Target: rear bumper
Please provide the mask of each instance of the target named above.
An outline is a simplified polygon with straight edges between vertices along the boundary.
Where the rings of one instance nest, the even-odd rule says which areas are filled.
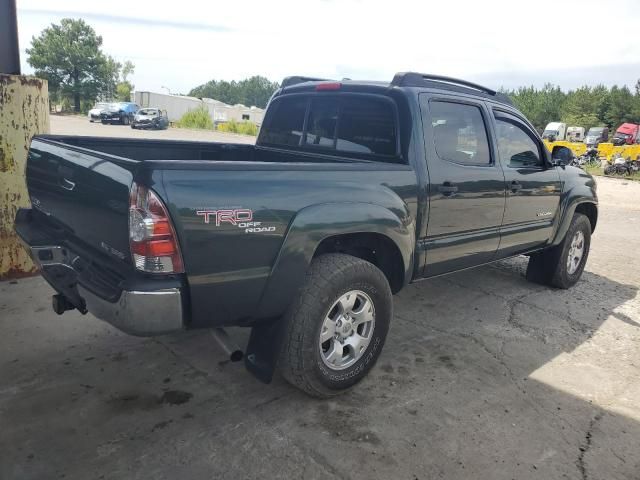
[[[30,210],[20,209],[16,218],[16,232],[45,279],[55,290],[63,295],[82,313],[90,312],[98,318],[129,334],[141,336],[149,336],[167,333],[183,329],[185,322],[182,288],[180,281],[175,279],[138,279],[113,281],[100,274],[103,269],[99,266],[93,264],[86,254],[77,252],[67,245],[63,245],[51,238],[33,222]]]
[[[84,299],[86,309],[95,316],[109,323],[122,331],[133,335],[146,336],[161,334],[183,329],[181,291],[177,288],[149,291],[135,291],[123,290],[117,301],[113,303],[103,299],[78,283],[78,294]]]

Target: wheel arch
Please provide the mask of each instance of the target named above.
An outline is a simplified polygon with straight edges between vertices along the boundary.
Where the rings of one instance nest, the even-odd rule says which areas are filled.
[[[380,269],[385,275],[394,294],[401,290],[405,283],[405,274],[404,261],[399,248],[388,236],[375,232],[362,232],[358,233],[346,233],[334,235],[327,237],[318,244],[312,258],[329,253],[344,253],[368,261]]]
[[[592,202],[582,202],[578,204],[577,203],[574,213],[581,213],[585,215],[589,219],[591,226],[591,234],[595,231],[596,226],[598,217],[598,212],[596,204]]]
[[[415,242],[415,223],[405,208],[392,209],[378,205],[365,203],[332,204],[328,203],[307,207],[299,212],[291,223],[273,267],[259,304],[260,316],[264,318],[280,316],[285,311],[304,279],[307,270],[313,258],[324,253],[346,253],[372,262],[385,273],[394,292],[398,291],[411,280],[413,273]]]
[[[557,245],[561,243],[565,236],[571,224],[571,222],[575,213],[581,213],[587,216],[591,225],[591,232],[593,233],[596,227],[598,216],[597,204],[593,198],[575,198],[566,208],[560,221],[553,240],[552,245]]]

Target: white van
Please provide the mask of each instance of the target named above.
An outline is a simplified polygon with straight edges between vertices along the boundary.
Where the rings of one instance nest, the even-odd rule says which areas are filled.
[[[566,138],[567,127],[566,123],[556,122],[550,122],[545,128],[543,132],[542,138],[551,141],[561,140],[565,140]]]
[[[585,128],[581,127],[573,126],[567,127],[566,139],[571,142],[583,142],[585,135]]]

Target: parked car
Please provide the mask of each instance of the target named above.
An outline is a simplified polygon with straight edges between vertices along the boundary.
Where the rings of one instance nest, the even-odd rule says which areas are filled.
[[[612,141],[613,144],[618,146],[621,145],[630,145],[638,143],[640,132],[640,125],[629,123],[624,123],[619,126],[614,135]]]
[[[261,380],[269,382],[277,365],[287,380],[311,395],[328,398],[356,384],[368,373],[380,355],[393,315],[393,296],[409,283],[518,255],[529,255],[527,279],[558,288],[570,288],[582,277],[598,215],[595,180],[586,172],[568,165],[572,152],[557,145],[550,154],[533,127],[504,94],[463,80],[416,73],[397,73],[391,82],[332,81],[289,76],[271,99],[256,145],[48,135],[34,137],[28,155],[26,177],[32,208],[18,210],[15,228],[45,278],[57,292],[52,303],[57,314],[72,309],[90,313],[133,335],[154,335],[185,329],[209,328],[236,360],[241,357],[220,328],[235,325],[252,329],[244,357],[247,368]]]
[[[166,111],[156,108],[143,108],[137,111],[131,124],[131,129],[142,128],[165,129],[169,127],[169,123]]]
[[[585,130],[584,127],[571,126],[567,128],[567,132],[566,139],[571,142],[583,142],[585,134]]]
[[[96,122],[101,120],[101,115],[102,111],[109,107],[109,103],[105,102],[97,102],[94,106],[88,113],[88,118],[90,122]]]
[[[566,123],[558,122],[550,122],[545,128],[541,137],[550,141],[551,142],[561,140],[565,140],[566,136],[567,127]]]
[[[587,133],[585,137],[584,142],[588,148],[593,147],[597,147],[601,143],[607,142],[609,137],[609,132],[608,127],[604,126],[600,126],[596,127],[591,127]]]
[[[112,123],[119,123],[123,125],[129,125],[134,118],[135,114],[140,108],[137,104],[130,102],[119,102],[115,103],[111,103],[101,114],[101,121],[103,124]]]

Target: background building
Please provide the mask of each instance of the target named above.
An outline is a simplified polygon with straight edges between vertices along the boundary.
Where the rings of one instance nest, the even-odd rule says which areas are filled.
[[[203,107],[209,111],[212,120],[215,124],[224,123],[233,120],[240,122],[243,121],[249,121],[261,126],[264,115],[264,110],[254,106],[248,107],[241,104],[229,105],[214,99],[206,98],[201,99],[194,97],[152,92],[144,91],[136,91],[134,95],[134,100],[140,107],[156,107],[167,111],[168,119],[173,122],[178,121],[187,111]]]

